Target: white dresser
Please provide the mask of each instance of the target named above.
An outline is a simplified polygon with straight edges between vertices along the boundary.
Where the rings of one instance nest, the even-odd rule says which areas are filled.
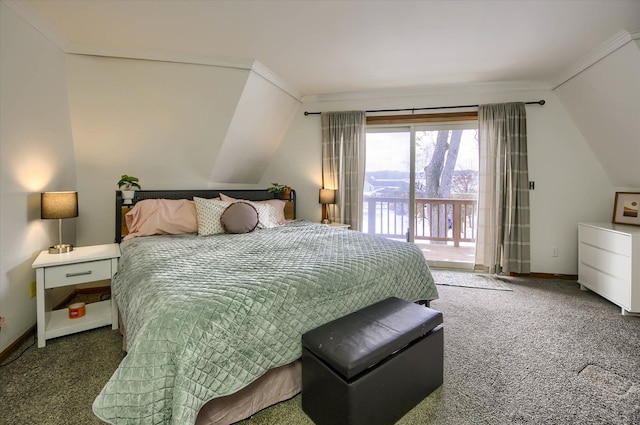
[[[635,313],[640,313],[640,227],[607,223],[579,223],[578,280],[582,289],[588,288],[621,307],[623,315]]]

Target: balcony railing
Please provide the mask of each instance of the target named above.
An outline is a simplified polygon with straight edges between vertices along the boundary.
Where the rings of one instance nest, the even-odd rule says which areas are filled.
[[[448,242],[452,242],[457,248],[461,242],[475,242],[477,234],[477,200],[426,198],[415,198],[415,215],[414,219],[415,239],[420,240]],[[364,223],[363,228],[365,232],[389,238],[406,239],[409,226],[409,204],[407,198],[377,197],[364,197]]]

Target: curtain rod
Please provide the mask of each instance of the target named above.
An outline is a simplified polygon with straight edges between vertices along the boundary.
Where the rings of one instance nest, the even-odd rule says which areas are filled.
[[[448,106],[434,107],[414,108],[392,109],[368,110],[364,111],[367,113],[390,112],[398,112],[411,111],[413,114],[415,111],[430,110],[450,109],[465,108],[476,108],[481,105],[459,105],[457,106]],[[526,105],[536,104],[543,105],[546,103],[545,100],[535,101],[525,102]],[[305,111],[304,114],[305,116],[312,115],[318,115],[322,112],[311,112]]]

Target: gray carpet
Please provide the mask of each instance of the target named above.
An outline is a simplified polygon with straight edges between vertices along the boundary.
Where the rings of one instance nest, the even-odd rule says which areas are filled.
[[[487,291],[451,286],[439,286],[440,298],[431,305],[443,312],[445,323],[445,383],[398,422],[402,425],[435,424],[640,424],[640,317],[622,316],[618,307],[590,292],[580,291],[577,284],[571,281],[512,278],[508,282],[513,291]],[[17,361],[0,369],[0,423],[5,424],[100,424],[91,414],[91,403],[122,358],[118,331],[102,328],[49,341],[45,349],[29,348]],[[267,409],[244,421],[241,425],[313,424],[300,409],[300,395]]]
[[[112,331],[110,326],[49,340],[44,348],[37,348],[37,343],[28,348],[18,359],[6,366],[0,368],[0,425],[34,424],[61,425],[83,424],[99,424],[103,423],[94,416],[91,408],[92,402],[123,358],[121,337],[118,331]],[[30,345],[35,339],[31,339],[21,349]],[[20,353],[16,352],[8,362]]]

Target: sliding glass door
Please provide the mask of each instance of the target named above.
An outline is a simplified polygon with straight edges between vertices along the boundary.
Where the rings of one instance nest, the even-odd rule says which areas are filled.
[[[478,160],[477,122],[471,122],[421,125],[369,127],[367,131],[367,157],[364,196],[364,220],[363,231],[384,237],[414,242],[419,245],[432,265],[474,264],[477,214]]]

